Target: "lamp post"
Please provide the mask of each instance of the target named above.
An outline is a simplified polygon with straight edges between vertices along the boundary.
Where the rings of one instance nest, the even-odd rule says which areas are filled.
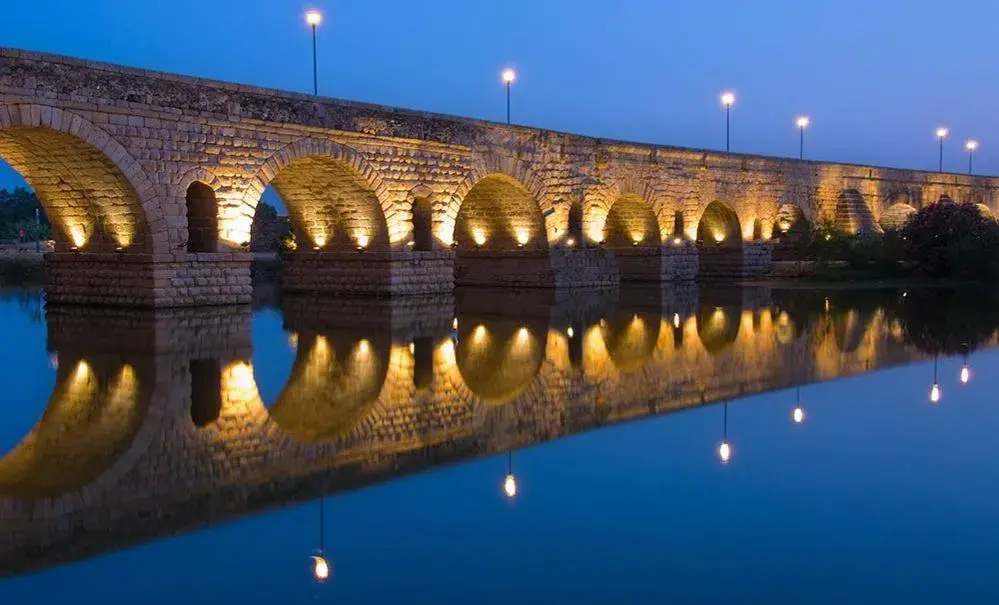
[[[800,395],[800,385],[796,387],[796,404],[792,412],[792,421],[796,424],[802,424],[805,419],[805,412],[801,404]]]
[[[800,136],[799,139],[799,159],[803,160],[804,156],[803,150],[804,140],[804,132],[810,123],[810,118],[806,116],[799,116],[796,120],[796,124],[799,129]]]
[[[511,124],[511,90],[512,84],[516,79],[516,72],[511,68],[507,68],[503,70],[501,76],[506,89],[506,123]]]
[[[944,139],[949,135],[949,130],[945,127],[941,127],[936,130],[936,135],[939,140],[939,156],[938,171],[943,173],[943,153]]]
[[[306,12],[306,22],[310,25],[312,30],[313,62],[314,88],[314,95],[318,95],[317,57],[317,28],[322,20],[322,14],[317,10],[310,10]]]
[[[329,578],[330,572],[329,565],[325,555],[324,542],[325,525],[324,520],[324,501],[325,487],[320,499],[319,542],[319,548],[311,557],[313,565],[313,575],[315,580],[320,583],[324,582]]]
[[[968,152],[968,173],[970,176],[973,172],[973,157],[974,153],[977,149],[979,144],[977,140],[973,139],[969,139],[965,144],[965,147]]]
[[[725,108],[726,116],[726,153],[730,152],[730,111],[735,102],[735,97],[734,93],[730,91],[722,92],[721,101]]]
[[[962,366],[959,375],[959,380],[962,385],[966,385],[969,382],[971,375],[969,363],[969,354],[966,348],[964,352]]]

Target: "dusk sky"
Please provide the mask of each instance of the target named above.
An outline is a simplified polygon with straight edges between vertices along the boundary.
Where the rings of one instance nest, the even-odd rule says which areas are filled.
[[[993,109],[999,81],[994,25],[999,11],[995,0],[957,0],[946,5],[931,0],[787,0],[668,2],[661,0],[447,0],[302,3],[270,0],[173,0],[169,2],[48,0],[43,6],[26,0],[7,0],[0,26],[0,45],[304,92],[311,90],[311,39],[302,13],[313,6],[325,14],[319,37],[320,93],[337,97],[488,119],[504,118],[504,97],[498,73],[508,64],[520,72],[513,93],[514,122],[596,136],[714,149],[724,145],[724,114],[717,96],[728,87],[739,95],[733,114],[732,151],[794,156],[798,150],[794,116],[806,112],[814,122],[806,134],[806,153],[810,158],[931,169],[937,164],[934,131],[941,124],[951,128],[945,166],[956,172],[968,168],[962,141],[973,136],[983,143],[976,160],[976,172],[999,174],[998,117]],[[7,167],[0,171],[0,187],[18,183]]]

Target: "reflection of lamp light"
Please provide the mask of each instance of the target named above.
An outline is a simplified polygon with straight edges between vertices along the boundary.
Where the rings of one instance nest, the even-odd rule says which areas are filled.
[[[929,398],[931,403],[938,403],[942,396],[942,390],[937,381],[937,366],[938,360],[934,357],[934,364],[933,383],[930,390]]]
[[[970,370],[967,353],[965,353],[963,363],[960,371],[959,378],[961,384],[967,384],[970,379]]]
[[[503,490],[508,499],[513,499],[517,494],[517,484],[512,469],[512,451],[508,451],[508,472],[503,483]]]
[[[325,526],[324,501],[325,491],[325,485],[319,499],[320,506],[319,529],[319,548],[311,557],[313,564],[313,575],[315,580],[320,583],[324,582],[330,577],[330,570],[328,562],[325,556],[324,542]]]
[[[318,554],[311,557],[313,564],[313,573],[314,577],[317,582],[325,582],[329,577],[330,572],[328,562],[322,554]]]
[[[723,439],[718,448],[718,454],[721,462],[726,464],[730,461],[732,454],[732,448],[727,438],[727,400],[723,405],[724,414],[723,427]]]
[[[805,412],[800,402],[800,385],[796,389],[796,405],[792,412],[792,419],[795,424],[800,424],[804,422],[805,418]]]

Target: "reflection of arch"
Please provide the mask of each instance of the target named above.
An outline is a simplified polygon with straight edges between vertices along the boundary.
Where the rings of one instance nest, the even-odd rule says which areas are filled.
[[[871,326],[874,319],[875,313],[869,310],[852,309],[840,314],[833,318],[835,341],[841,353],[854,353],[863,341]]]
[[[713,201],[705,209],[698,223],[697,232],[697,239],[699,262],[699,278],[706,279],[737,278],[742,277],[742,236],[739,218],[731,207],[721,201]]]
[[[547,344],[548,328],[541,322],[533,322],[530,326],[517,320],[494,318],[477,318],[462,316],[456,351],[457,367],[468,388],[486,403],[497,405],[511,401],[533,382],[541,368]]]
[[[736,341],[740,325],[738,312],[721,307],[705,307],[697,310],[697,332],[703,346],[708,353],[714,355],[719,353]]]
[[[218,210],[215,192],[208,186],[203,183],[195,181],[188,187],[185,195],[188,229],[187,251],[192,253],[209,252],[216,252],[218,239]]]
[[[884,211],[881,218],[881,227],[886,230],[898,230],[903,228],[917,211],[913,206],[903,202],[897,202]]]
[[[151,252],[153,248],[147,217],[158,200],[151,197],[156,190],[133,157],[103,130],[77,114],[55,108],[36,105],[0,105],[0,156],[22,175],[34,190],[54,228],[53,233],[58,251],[74,247],[86,251],[110,251],[120,247],[141,252]]]
[[[834,217],[836,228],[841,231],[848,234],[871,233],[877,231],[872,213],[864,198],[857,189],[847,189],[838,196]]]
[[[0,495],[28,499],[58,496],[90,484],[108,472],[132,444],[145,417],[148,401],[149,380],[141,380],[136,367],[121,363],[116,357],[107,359],[61,359],[55,387],[42,418],[32,431],[12,450],[0,459]]]
[[[601,330],[607,352],[617,369],[623,372],[635,371],[644,365],[654,354],[659,337],[661,318],[653,313],[620,313],[604,322]]]
[[[454,240],[456,247],[455,274],[457,284],[550,285],[554,283],[549,255],[545,221],[538,203],[527,187],[511,177],[500,173],[494,173],[482,178],[470,188],[462,201],[456,217]]]
[[[326,440],[336,438],[352,430],[378,398],[387,373],[390,348],[390,338],[359,338],[348,334],[324,335],[299,333],[295,363],[289,379],[270,411],[271,417],[285,432],[303,441]]]
[[[189,369],[191,384],[191,418],[194,425],[199,428],[203,428],[215,422],[220,417],[222,406],[221,379],[221,362],[217,359],[199,359],[189,362]]]
[[[257,173],[243,197],[241,211],[245,224],[231,221],[222,229],[224,238],[238,245],[247,240],[253,213],[266,187],[271,185],[284,201],[299,245],[324,249],[352,250],[358,246],[374,249],[386,249],[390,243],[386,217],[391,210],[391,203],[380,199],[377,193],[383,186],[377,172],[357,151],[330,141],[305,138],[297,140],[272,155]]]

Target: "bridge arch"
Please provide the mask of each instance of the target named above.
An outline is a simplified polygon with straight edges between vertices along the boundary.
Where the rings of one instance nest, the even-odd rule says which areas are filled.
[[[555,284],[549,253],[548,231],[544,215],[536,197],[524,183],[505,173],[495,172],[484,175],[466,189],[454,220],[453,245],[456,251],[455,268],[455,283],[470,285],[491,285],[495,284],[551,286]]]
[[[123,146],[106,132],[78,114],[52,107],[33,104],[0,105],[0,157],[20,173],[34,190],[51,222],[57,251],[106,252],[116,250],[139,252],[155,252],[149,216],[162,211],[157,207],[156,189],[138,163]]]
[[[726,203],[716,200],[706,206],[697,223],[696,240],[699,259],[699,277],[706,280],[742,277],[742,233],[740,220],[734,209]]]
[[[838,230],[851,235],[871,233],[878,231],[872,211],[865,198],[859,190],[852,188],[843,190],[837,198],[834,214],[835,225]]]
[[[903,228],[916,213],[917,209],[905,201],[897,201],[888,207],[882,214],[880,222],[882,229],[886,230],[899,230]]]
[[[662,269],[662,238],[658,220],[651,205],[642,197],[636,194],[625,194],[617,197],[611,204],[607,213],[601,236],[605,246],[614,251],[621,281],[657,281],[661,279]]]
[[[266,187],[271,185],[286,204],[299,250],[334,251],[351,251],[355,249],[387,250],[391,247],[389,226],[386,217],[393,214],[394,204],[387,201],[381,177],[358,151],[331,141],[305,138],[299,139],[273,154],[264,164],[253,178],[238,206],[225,209],[222,214],[222,238],[231,245],[238,246],[248,241],[253,215]],[[391,231],[408,231],[405,225]]]

